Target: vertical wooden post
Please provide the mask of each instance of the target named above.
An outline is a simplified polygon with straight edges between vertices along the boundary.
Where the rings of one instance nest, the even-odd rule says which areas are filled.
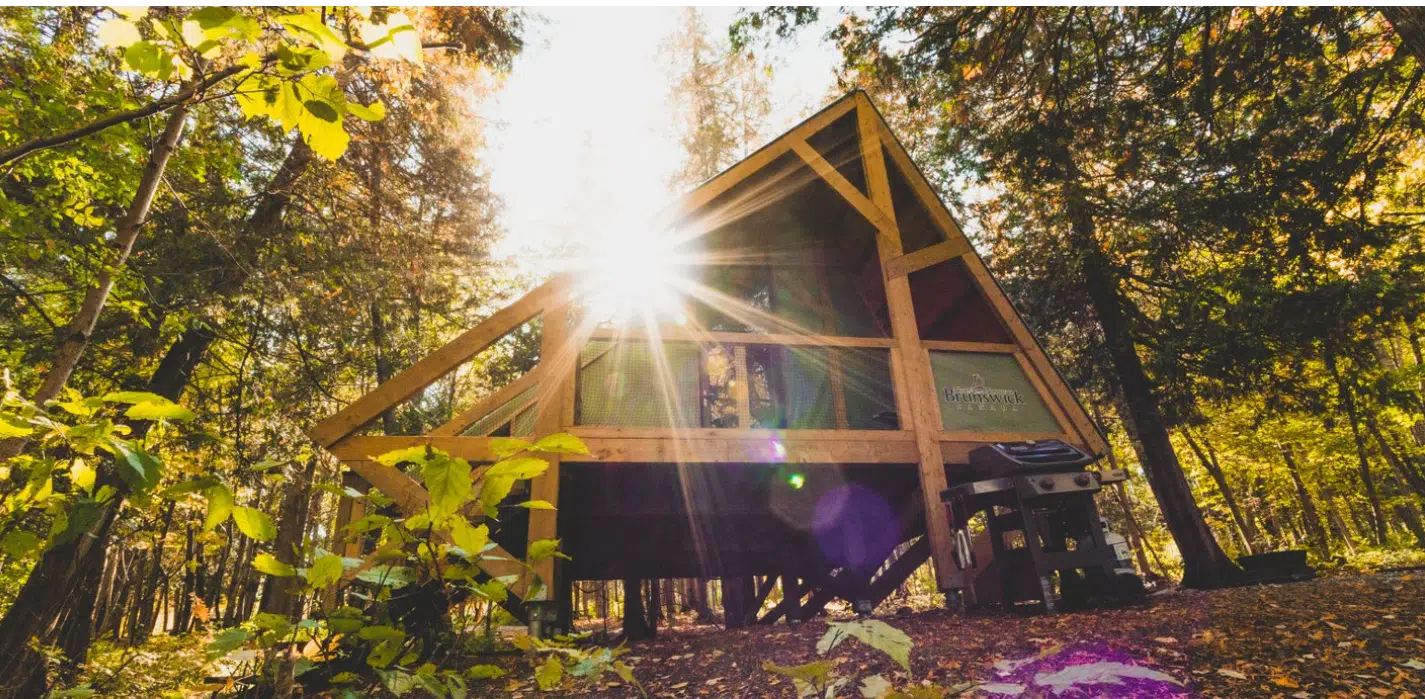
[[[926,525],[939,586],[944,590],[960,577],[952,561],[952,539],[945,510],[940,500],[940,493],[948,487],[939,439],[942,428],[928,355],[921,345],[907,276],[890,277],[885,268],[885,263],[903,253],[898,227],[876,237],[892,330],[897,349],[895,367],[900,375],[897,385],[906,389],[906,404],[910,411],[909,419],[902,418],[902,428],[914,428],[920,461],[920,482],[925,510]],[[856,109],[864,167],[871,201],[894,225],[895,217],[887,171],[874,112],[865,95],[858,95]]]
[[[571,300],[568,285],[564,284],[546,303],[543,313],[540,364],[548,366],[536,408],[535,429],[537,438],[564,431],[566,427],[566,393],[572,393],[575,368],[577,364],[578,350],[570,339],[568,325]],[[541,454],[549,463],[549,469],[531,481],[531,499],[546,501],[559,508],[560,457],[556,454]],[[554,556],[532,563],[532,568],[542,583],[539,593],[525,602],[563,602],[554,598],[566,588],[557,577],[562,572]],[[528,542],[558,538],[557,510],[533,510],[529,512]]]

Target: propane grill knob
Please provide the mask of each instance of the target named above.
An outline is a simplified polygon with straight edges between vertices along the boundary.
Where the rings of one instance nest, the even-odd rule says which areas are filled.
[[[1080,473],[1074,477],[1074,483],[1083,488],[1089,486],[1091,479],[1088,473]]]
[[[1043,489],[1048,490],[1052,490],[1056,487],[1056,483],[1054,479],[1046,477],[1040,480],[1039,484]]]

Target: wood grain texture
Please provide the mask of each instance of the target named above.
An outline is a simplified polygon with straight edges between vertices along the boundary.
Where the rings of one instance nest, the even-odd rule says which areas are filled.
[[[383,412],[409,398],[497,341],[510,331],[542,312],[548,298],[564,289],[568,283],[567,277],[556,277],[538,287],[508,306],[397,374],[337,413],[318,424],[308,434],[316,442],[324,446],[331,446],[377,417]]]
[[[886,272],[888,277],[892,278],[904,276],[918,270],[956,258],[971,252],[972,248],[966,239],[960,238],[953,238],[923,249],[894,258],[886,263]]]

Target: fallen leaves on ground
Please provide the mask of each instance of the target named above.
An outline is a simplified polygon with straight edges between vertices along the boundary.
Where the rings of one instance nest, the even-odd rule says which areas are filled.
[[[963,617],[939,610],[883,619],[911,637],[913,678],[886,656],[859,644],[844,644],[828,654],[842,674],[862,678],[880,674],[898,686],[926,681],[947,687],[970,681],[979,686],[958,696],[973,697],[1033,696],[1038,697],[1142,697],[1147,682],[1160,689],[1147,696],[1322,699],[1357,697],[1425,698],[1425,575],[1379,574],[1205,592],[1185,590],[1157,596],[1144,606],[1054,615],[1011,615]],[[794,665],[821,659],[814,647],[828,626],[819,620],[791,626],[779,625],[729,631],[706,626],[663,633],[654,640],[634,646],[628,659],[650,696],[674,699],[796,697],[794,687],[762,669],[763,662]],[[472,697],[635,697],[637,690],[615,682],[589,689],[540,692],[522,659],[505,658],[504,663],[523,682],[517,686],[472,684]],[[848,686],[841,696],[856,697],[857,690]]]

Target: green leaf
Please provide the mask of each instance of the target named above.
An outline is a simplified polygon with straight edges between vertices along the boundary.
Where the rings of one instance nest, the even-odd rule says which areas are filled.
[[[101,25],[98,34],[98,38],[102,45],[108,48],[124,48],[142,40],[139,30],[133,23],[121,18],[114,18],[106,21]]]
[[[767,662],[762,663],[762,669],[766,671],[812,685],[824,685],[827,679],[831,678],[831,671],[836,668],[831,661],[816,661],[806,663],[802,665],[777,665],[777,663]]]
[[[255,540],[264,542],[272,540],[276,534],[276,529],[270,516],[258,509],[247,507],[236,507],[231,511],[234,521],[239,530],[245,535]]]
[[[414,583],[417,579],[416,574],[413,569],[404,566],[387,565],[370,568],[357,574],[357,579],[370,583],[380,585],[385,585],[395,589]]]
[[[217,483],[206,489],[205,494],[208,504],[207,512],[203,526],[203,531],[211,531],[229,518],[234,508],[234,497],[230,489],[225,484]]]
[[[478,501],[485,515],[493,519],[498,517],[498,504],[508,496],[516,480],[511,477],[491,477],[487,474],[482,480],[481,490],[478,497]]]
[[[92,525],[96,523],[100,518],[102,511],[101,505],[93,501],[85,499],[76,503],[67,511],[63,517],[56,517],[52,523],[51,534],[52,544],[64,544],[70,542],[89,531]]]
[[[556,433],[540,439],[533,445],[533,451],[554,453],[589,454],[588,448],[580,439],[573,435],[566,433]]]
[[[500,580],[490,579],[476,586],[479,593],[494,602],[501,603],[508,599],[508,586]]]
[[[416,446],[388,452],[371,458],[376,462],[384,465],[393,467],[403,463],[412,463],[423,466],[427,461],[428,448],[421,446]]]
[[[126,64],[133,70],[146,74],[167,78],[166,64],[171,70],[171,63],[166,53],[155,43],[148,41],[140,41],[127,47],[124,54]]]
[[[313,563],[306,571],[304,576],[309,585],[314,588],[325,588],[336,582],[341,578],[344,569],[341,555],[333,554],[318,555]]]
[[[252,638],[252,634],[248,630],[238,627],[234,627],[219,632],[214,636],[214,640],[207,646],[207,652],[209,659],[217,659],[240,647]]]
[[[464,517],[456,516],[451,518],[451,525],[450,530],[452,541],[458,546],[473,556],[482,553],[489,541],[489,530],[487,525],[472,526]]]
[[[278,19],[290,33],[302,39],[325,52],[334,61],[339,61],[345,54],[347,50],[345,42],[330,28],[322,23],[320,16],[312,13],[303,13],[282,16]]]
[[[316,99],[310,99],[303,102],[303,107],[313,116],[322,121],[329,122],[335,122],[340,119],[341,115],[334,106],[324,101]]]
[[[327,628],[334,633],[353,633],[364,627],[365,623],[362,611],[352,606],[342,606],[328,613],[326,619]]]
[[[549,502],[542,500],[530,500],[518,504],[522,507],[533,510],[555,510],[556,508]]]
[[[499,459],[504,459],[517,453],[531,449],[533,445],[531,443],[521,439],[505,437],[495,437],[490,439],[488,447],[492,455]]]
[[[0,542],[0,548],[7,555],[13,558],[22,557],[33,551],[37,551],[43,542],[39,537],[32,533],[21,530],[13,530],[6,533],[4,537]]]
[[[470,465],[463,459],[450,457],[443,454],[439,454],[426,463],[422,472],[424,484],[429,494],[432,508],[437,515],[436,519],[458,512],[471,498],[472,488],[470,473]]]
[[[163,496],[171,499],[177,496],[205,490],[219,483],[219,482],[214,476],[205,476],[197,478],[189,479],[175,484],[163,489],[162,494]]]
[[[329,161],[336,161],[344,154],[350,141],[350,137],[339,123],[316,126],[302,126],[302,133],[303,139],[312,150]]]
[[[404,631],[390,626],[382,625],[373,625],[362,628],[358,636],[365,640],[376,642],[394,641],[400,642],[404,641],[406,635]]]
[[[120,391],[105,394],[101,399],[105,402],[110,402],[134,405],[143,403],[154,402],[165,402],[169,399],[154,393],[137,391]]]
[[[528,549],[527,557],[530,562],[539,561],[553,556],[567,560],[573,560],[558,550],[560,539],[541,539],[530,543]]]
[[[156,420],[161,419],[181,421],[185,422],[193,420],[196,416],[192,411],[176,403],[165,400],[161,402],[146,402],[133,405],[125,411],[125,416],[131,419],[140,420]]]
[[[139,448],[132,448],[120,442],[114,442],[118,449],[120,458],[116,460],[121,476],[135,492],[145,492],[155,486],[159,482],[161,475],[161,467],[159,462],[151,455]]]
[[[556,656],[550,655],[536,670],[535,676],[539,687],[542,691],[548,691],[559,685],[563,675],[563,665]]]
[[[245,40],[257,39],[262,30],[256,20],[227,7],[205,7],[190,13],[189,18],[194,21],[202,28],[204,37],[211,40],[226,38]]]
[[[290,565],[277,560],[272,554],[263,552],[257,555],[252,562],[252,567],[264,573],[278,577],[292,577],[296,575],[296,570]]]
[[[549,463],[543,459],[535,457],[520,457],[496,462],[484,474],[485,478],[509,477],[517,480],[534,478],[544,473],[549,467]]]
[[[382,528],[391,523],[391,519],[388,515],[372,514],[363,517],[347,525],[347,530],[354,534],[358,534]]]
[[[888,655],[910,673],[910,662],[909,655],[914,642],[903,632],[881,621],[873,619],[846,622],[828,622],[828,629],[816,646],[818,653],[823,655],[840,644],[845,638],[853,637]]]
[[[34,427],[19,417],[14,415],[8,414],[0,414],[0,439],[4,439],[29,436],[35,431]]]
[[[386,113],[384,105],[380,102],[374,102],[369,106],[364,106],[356,102],[347,102],[346,109],[348,113],[356,117],[369,122],[377,122],[383,120]]]
[[[495,679],[503,676],[507,673],[500,667],[493,665],[483,664],[485,665],[474,665],[468,668],[464,674],[467,679]]]
[[[86,493],[92,493],[96,480],[97,474],[96,470],[81,459],[77,459],[71,467],[70,472],[71,483],[81,489]]]

